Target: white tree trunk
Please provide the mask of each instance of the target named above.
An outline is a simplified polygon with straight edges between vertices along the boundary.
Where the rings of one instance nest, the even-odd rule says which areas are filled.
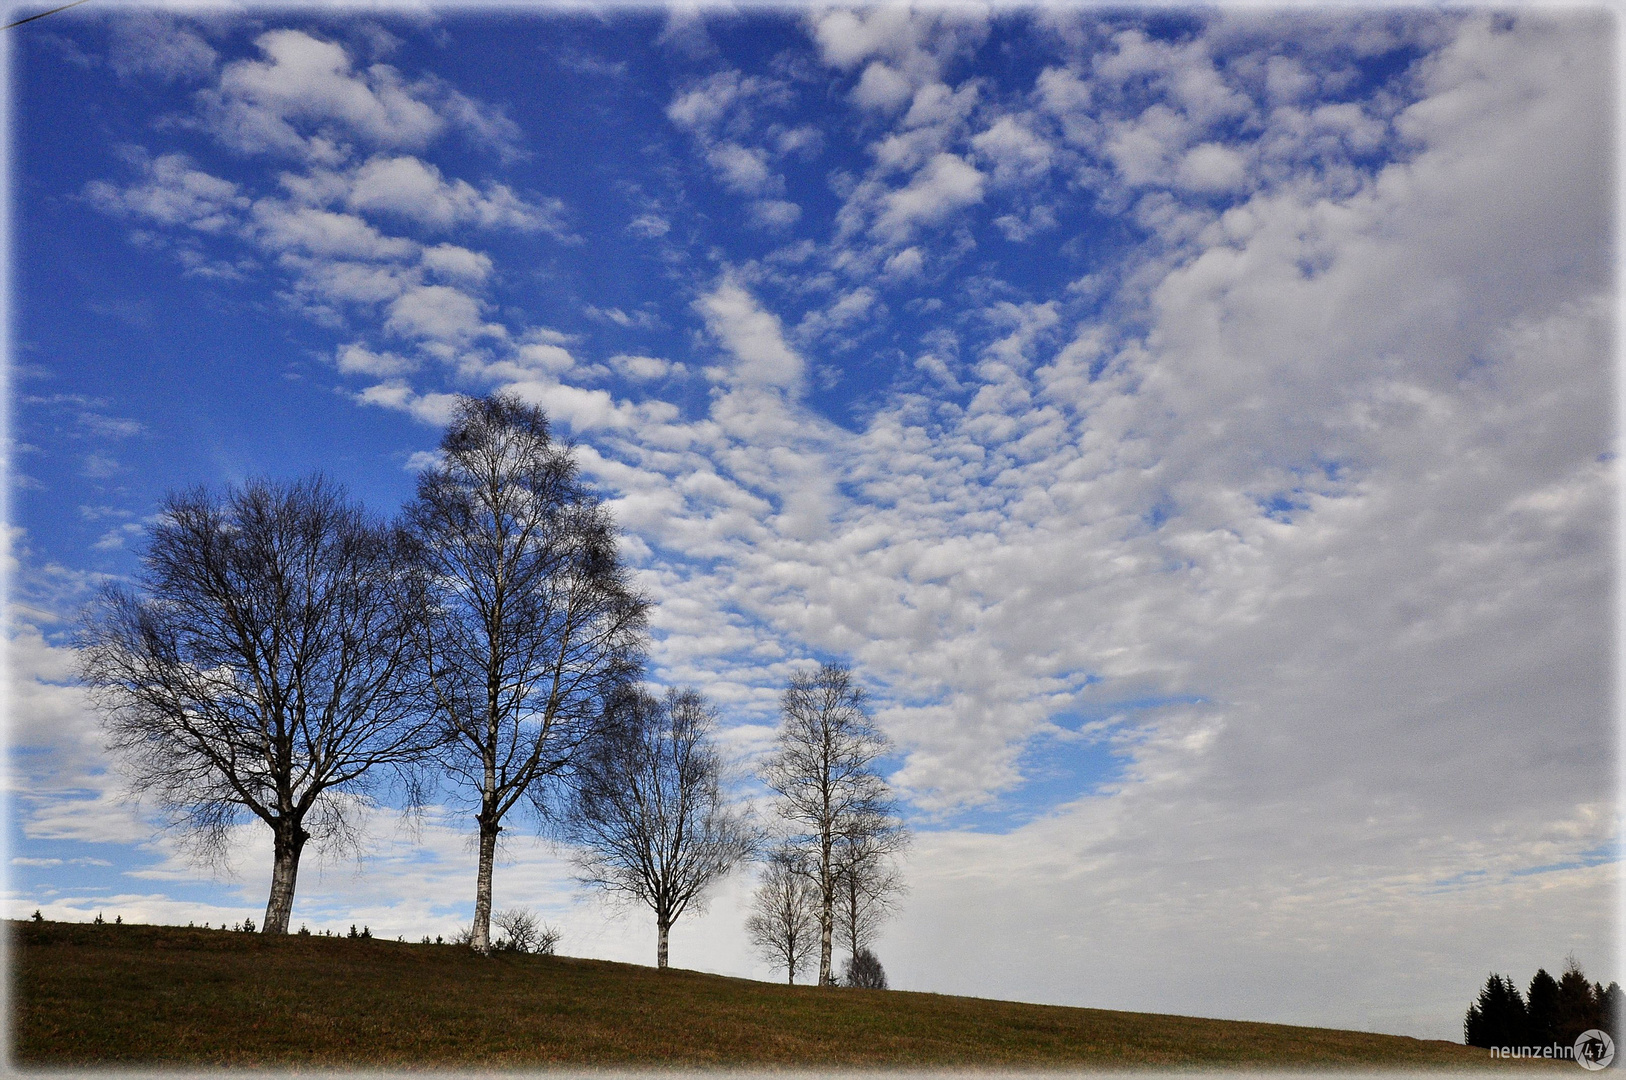
[[[264,934],[286,934],[291,917],[300,855],[308,834],[296,824],[284,824],[274,829],[274,859],[271,889],[262,929]]]
[[[488,955],[491,949],[490,930],[493,874],[495,850],[499,826],[482,812],[479,819],[480,830],[478,874],[474,918],[472,929],[471,948],[480,955]]]
[[[834,978],[832,972],[833,921],[833,883],[827,868],[823,876],[823,881],[820,923],[821,929],[819,986],[834,986]]]

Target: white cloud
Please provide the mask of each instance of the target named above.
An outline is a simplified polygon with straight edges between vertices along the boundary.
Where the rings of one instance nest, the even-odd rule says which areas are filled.
[[[227,145],[246,152],[291,153],[318,161],[332,161],[341,156],[343,140],[356,139],[372,147],[419,149],[442,131],[446,122],[425,102],[415,97],[396,70],[382,63],[356,73],[343,47],[297,30],[269,30],[256,41],[265,59],[236,61],[224,67],[218,89],[206,90],[202,97],[209,129]]]
[[[1149,77],[1154,87],[1164,93],[1174,108],[1197,125],[1205,127],[1217,121],[1243,115],[1250,111],[1251,103],[1245,94],[1228,84],[1214,62],[1208,42],[1200,35],[1179,43],[1151,39],[1140,29],[1127,29],[1113,36],[1113,52],[1098,55],[1092,65],[1092,73],[1099,82],[1117,90]]]
[[[355,396],[358,403],[405,412],[424,423],[440,426],[447,424],[454,414],[458,399],[457,394],[435,393],[419,394],[402,380],[389,380],[366,388]]]
[[[758,106],[786,101],[786,88],[776,82],[750,77],[731,70],[717,73],[676,97],[667,108],[667,117],[679,127],[690,131],[717,179],[730,191],[757,199],[750,209],[752,224],[773,230],[790,225],[799,216],[800,208],[782,199],[786,184],[784,177],[769,165],[773,155],[765,145],[745,145],[757,124]],[[761,140],[778,142],[780,154],[797,152],[811,147],[817,131],[785,132],[779,124],[757,134]],[[638,235],[661,237],[670,225],[662,216],[647,214],[635,220],[628,228]]]
[[[626,228],[629,233],[649,239],[659,238],[667,234],[671,230],[670,222],[659,214],[647,213],[639,216],[631,221]]]
[[[768,153],[760,148],[746,148],[730,141],[713,146],[708,152],[708,158],[725,185],[736,192],[747,195],[771,195],[783,192],[784,180],[768,168]]]
[[[697,301],[696,305],[711,332],[738,360],[726,373],[730,382],[756,387],[772,387],[795,392],[802,388],[806,362],[785,343],[779,318],[761,307],[749,293],[735,282],[725,279],[717,288]]]
[[[218,88],[199,98],[208,123],[229,115],[291,139],[309,129],[305,172],[283,172],[275,178],[287,197],[250,198],[242,185],[210,175],[181,153],[151,157],[137,149],[127,155],[142,175],[127,187],[100,180],[86,185],[86,199],[105,212],[202,235],[163,238],[190,273],[241,280],[257,268],[249,261],[225,262],[205,252],[200,239],[244,238],[270,255],[288,283],[281,297],[292,307],[329,326],[344,327],[357,306],[389,305],[387,332],[451,342],[502,335],[502,328],[478,319],[479,302],[461,290],[486,284],[494,269],[489,256],[448,242],[430,246],[380,229],[367,215],[382,215],[402,224],[440,231],[462,226],[548,232],[567,241],[559,200],[525,201],[504,184],[489,183],[481,190],[463,179],[445,178],[435,166],[407,154],[378,154],[353,167],[340,168],[340,128],[384,145],[421,143],[442,129],[431,106],[460,109],[464,127],[483,114],[498,136],[500,114],[488,111],[431,78],[408,87],[393,69],[376,65],[356,75],[341,47],[294,31],[272,31],[259,40],[268,60],[228,64]]]
[[[493,270],[493,262],[489,255],[448,243],[443,243],[421,250],[421,262],[426,269],[442,278],[474,285],[481,284],[489,278]]]
[[[392,66],[377,62],[358,70],[343,46],[300,30],[278,29],[264,33],[255,41],[264,59],[235,61],[222,68],[218,85],[200,92],[200,125],[225,145],[242,152],[290,155],[315,165],[334,166],[348,159],[358,146],[364,150],[421,150],[450,130],[462,131],[475,145],[495,150],[505,162],[519,158],[517,127],[500,108],[480,103],[432,76],[409,82]],[[201,58],[193,54],[185,59],[196,70]]]
[[[489,185],[483,194],[464,179],[446,181],[436,166],[410,155],[371,158],[350,176],[345,202],[350,209],[395,215],[441,231],[461,225],[563,234],[562,216],[563,204],[555,199],[539,204],[526,203],[503,184]]]
[[[443,464],[443,456],[437,451],[415,451],[407,457],[403,467],[406,471],[416,473],[439,467]]]
[[[1024,214],[1006,214],[995,217],[992,222],[1012,242],[1023,242],[1036,235],[1057,227],[1058,223],[1054,212],[1048,205],[1038,204],[1029,207]]]
[[[1044,110],[1063,122],[1063,129],[1067,142],[1075,144],[1090,143],[1090,127],[1085,123],[1092,100],[1090,84],[1073,71],[1058,67],[1050,67],[1043,70],[1036,79],[1034,92]]]
[[[354,259],[391,260],[415,256],[419,250],[418,244],[403,238],[386,236],[359,216],[332,212],[309,207],[298,207],[270,199],[261,199],[253,205],[253,223],[260,243],[274,251],[293,251],[312,256]]]
[[[1192,128],[1188,121],[1175,111],[1157,103],[1135,118],[1109,124],[1104,153],[1128,184],[1137,186],[1165,182],[1171,174],[1170,160],[1186,147],[1192,136]]]
[[[453,126],[461,130],[476,145],[495,150],[503,162],[511,162],[530,156],[519,148],[521,137],[520,129],[501,107],[475,100],[433,79],[427,79],[422,91],[434,99],[438,112]]]
[[[194,28],[184,25],[167,13],[152,11],[123,12],[112,24],[112,38],[109,48],[109,64],[120,77],[128,79],[154,77],[163,82],[199,80],[213,74],[219,55]]]
[[[547,342],[532,342],[520,345],[516,351],[516,358],[521,365],[543,371],[555,376],[560,375],[572,369],[577,362],[567,349],[558,344]]]
[[[1004,186],[1042,179],[1049,171],[1053,157],[1051,147],[1016,118],[1006,115],[972,139],[972,146],[993,165],[993,183]]]
[[[132,805],[122,800],[118,779],[106,766],[100,721],[86,688],[78,684],[79,656],[73,648],[47,640],[30,611],[14,604],[9,613],[6,647],[10,758],[5,781],[22,835],[29,840],[74,839],[100,843],[131,843],[151,835]]]
[[[337,352],[335,361],[339,371],[345,374],[359,374],[380,377],[400,376],[416,370],[420,366],[417,360],[388,352],[374,352],[358,342],[342,346]]]
[[[91,546],[95,550],[106,551],[122,549],[128,539],[139,535],[143,532],[145,527],[139,523],[129,522],[110,529]]]
[[[292,273],[295,293],[309,302],[314,312],[330,311],[333,302],[374,305],[395,299],[420,283],[416,270],[388,264],[354,262],[342,259],[324,258],[313,259],[286,253],[278,260],[279,266]]]
[[[939,223],[957,211],[982,201],[985,177],[974,167],[955,154],[936,154],[904,188],[889,192],[880,198],[880,210],[871,228],[875,235],[895,243],[902,243],[911,238],[920,226]]]
[[[196,168],[186,154],[172,153],[149,159],[143,154],[136,155],[143,174],[141,181],[127,188],[121,189],[105,181],[93,181],[86,185],[86,197],[100,209],[111,214],[135,216],[165,226],[181,225],[206,233],[217,233],[233,226],[250,204],[237,185]]]
[[[793,156],[811,159],[817,156],[822,150],[825,140],[823,132],[813,125],[806,124],[797,127],[771,129],[776,151],[780,156]]]
[[[750,223],[757,227],[773,230],[785,229],[796,223],[802,216],[801,207],[796,203],[785,200],[755,200],[748,205],[748,216]]]
[[[825,63],[847,72],[873,58],[885,59],[919,85],[935,80],[945,63],[982,40],[987,33],[986,12],[973,7],[921,10],[901,5],[856,10],[829,10],[809,15],[813,36]]]
[[[753,76],[744,76],[739,71],[730,69],[716,73],[676,96],[666,110],[668,118],[675,124],[709,140],[730,123],[731,118],[743,116],[748,121],[751,107],[757,102],[771,101],[783,94],[783,88],[773,81]]]
[[[907,128],[950,125],[957,126],[963,123],[976,106],[980,97],[980,84],[975,81],[968,81],[957,90],[951,89],[946,83],[934,82],[921,86],[914,94],[909,110],[902,119],[902,125]]]
[[[924,266],[924,254],[919,246],[912,246],[892,254],[887,260],[884,269],[888,276],[906,278],[919,274]]]
[[[885,112],[895,112],[913,99],[914,87],[908,78],[896,69],[881,61],[875,61],[867,65],[852,93],[853,99],[862,107]]]
[[[386,332],[397,336],[443,342],[461,343],[477,337],[505,337],[507,332],[501,325],[482,321],[481,302],[468,294],[453,287],[441,285],[425,285],[409,289],[390,303],[384,326]]]
[[[867,320],[875,315],[879,299],[875,290],[867,286],[859,286],[840,295],[825,309],[809,313],[797,327],[797,336],[804,340],[815,340],[825,335],[837,332]]]
[[[650,307],[630,312],[615,307],[601,308],[595,305],[588,305],[583,310],[584,314],[596,321],[608,323],[627,328],[655,329],[662,326],[661,320],[656,312]]]
[[[1317,87],[1315,78],[1306,71],[1302,63],[1296,58],[1285,56],[1271,56],[1266,61],[1266,86],[1269,97],[1276,102],[1297,100]]]
[[[618,354],[609,358],[608,362],[612,368],[627,378],[642,381],[661,379],[674,375],[683,375],[686,369],[683,364],[651,356]]]
[[[1177,180],[1181,185],[1192,190],[1204,192],[1232,191],[1244,186],[1247,180],[1248,164],[1246,157],[1237,151],[1216,143],[1205,143],[1187,151],[1180,163]]]

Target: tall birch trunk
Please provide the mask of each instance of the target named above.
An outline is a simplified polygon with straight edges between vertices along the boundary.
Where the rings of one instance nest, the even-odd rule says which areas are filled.
[[[668,945],[670,922],[663,920],[658,920],[658,969],[665,970],[668,966]]]
[[[835,983],[832,974],[833,912],[834,889],[829,866],[828,844],[826,850],[821,876],[821,934],[819,986],[830,986]]]
[[[471,948],[480,955],[488,955],[491,949],[490,934],[490,924],[492,904],[492,888],[495,848],[500,827],[491,815],[484,811],[478,817],[480,830],[479,845],[479,858],[474,918],[472,929]]]
[[[271,889],[262,929],[264,934],[287,934],[294,899],[300,853],[309,835],[297,824],[285,820],[274,826],[274,859]]]

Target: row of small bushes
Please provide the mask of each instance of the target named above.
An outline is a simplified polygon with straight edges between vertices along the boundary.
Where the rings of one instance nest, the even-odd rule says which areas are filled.
[[[534,914],[523,908],[515,908],[493,915],[492,921],[500,933],[492,946],[499,951],[553,955],[561,936],[560,931],[538,921]],[[252,918],[245,918],[240,924],[228,925],[223,921],[219,929],[249,933],[257,931]],[[350,924],[347,939],[373,939],[369,926]],[[472,927],[465,927],[452,936],[450,944],[467,945],[472,941]],[[438,934],[432,941],[428,935],[423,935],[421,944],[446,944],[444,937]],[[313,936],[312,932],[306,924],[301,924],[297,936]],[[92,921],[93,926],[107,924],[103,914],[99,912]],[[42,912],[37,908],[31,917],[33,922],[44,922]],[[332,929],[314,935],[334,937]],[[113,924],[122,926],[122,916],[116,915]],[[197,928],[195,922],[188,921],[187,928]],[[202,928],[213,929],[206,921]]]

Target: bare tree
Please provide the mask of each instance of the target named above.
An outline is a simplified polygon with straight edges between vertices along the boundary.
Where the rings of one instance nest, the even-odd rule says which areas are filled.
[[[319,474],[290,484],[256,479],[219,497],[201,488],[168,497],[142,557],[137,590],[108,587],[81,629],[83,678],[93,687],[113,750],[123,759],[136,793],[152,797],[191,832],[191,839],[205,858],[223,859],[231,827],[249,813],[272,829],[274,860],[264,933],[287,933],[301,854],[308,840],[341,845],[354,840],[353,797],[367,794],[377,766],[406,767],[433,739],[407,689],[409,629],[415,616],[406,601],[398,540]]]
[[[789,842],[808,852],[808,872],[812,875],[819,899],[820,950],[819,984],[833,986],[832,951],[842,843],[900,828],[887,786],[875,770],[875,762],[890,746],[867,714],[865,692],[845,666],[828,664],[794,674],[781,700],[781,725],[774,751],[760,769],[763,783],[778,794],[777,809],[790,832]]]
[[[873,943],[881,925],[894,914],[898,899],[908,890],[894,860],[910,840],[908,832],[897,819],[884,816],[861,824],[840,837],[835,847],[836,883],[836,932],[839,944],[849,955],[849,966]]]
[[[543,412],[510,396],[461,398],[440,447],[442,463],[420,475],[416,498],[405,511],[410,529],[419,542],[427,615],[417,639],[426,688],[445,733],[440,758],[452,781],[472,794],[479,837],[478,875],[471,945],[477,952],[489,952],[494,856],[504,817],[523,800],[544,806],[544,782],[565,772],[612,691],[638,673],[648,602],[631,588],[617,555],[615,526],[600,499],[583,484],[570,449],[553,443]]]
[[[818,895],[802,852],[790,847],[781,847],[768,856],[763,876],[754,895],[753,910],[746,923],[747,933],[759,956],[771,965],[786,970],[788,985],[807,967],[818,944]]]
[[[711,740],[716,714],[695,690],[670,690],[663,699],[629,686],[611,701],[603,727],[576,765],[576,795],[568,833],[579,846],[577,860],[583,882],[648,905],[654,911],[658,934],[657,965],[667,968],[669,929],[688,908],[703,906],[706,890],[756,851],[759,835],[745,812],[729,805],[721,789],[722,762]]]
[[[539,923],[534,914],[526,908],[517,907],[493,914],[492,921],[501,932],[501,937],[494,947],[501,951],[553,955],[561,936],[558,930],[545,924]]]

